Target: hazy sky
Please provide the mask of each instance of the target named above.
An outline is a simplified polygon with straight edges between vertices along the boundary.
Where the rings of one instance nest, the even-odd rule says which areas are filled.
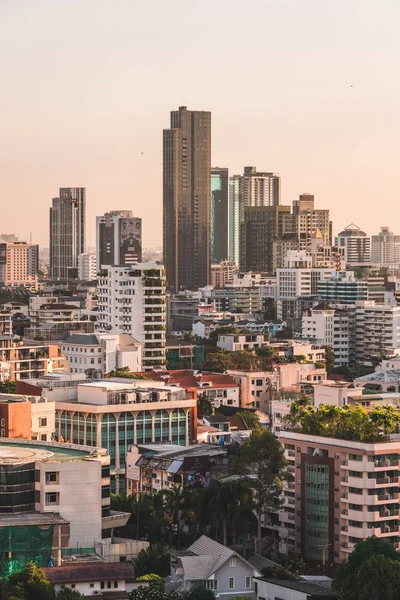
[[[331,208],[335,233],[352,221],[371,233],[388,224],[399,234],[400,56],[400,2],[394,0],[0,0],[0,232],[14,232],[24,240],[32,230],[34,241],[48,246],[48,208],[59,187],[80,186],[87,187],[88,244],[95,241],[95,215],[111,209],[131,209],[144,220],[144,244],[152,247],[161,241],[162,197],[162,127],[169,127],[169,111],[181,105],[212,111],[212,163],[238,173],[248,164],[281,173],[284,205],[303,192],[315,193],[318,208]]]

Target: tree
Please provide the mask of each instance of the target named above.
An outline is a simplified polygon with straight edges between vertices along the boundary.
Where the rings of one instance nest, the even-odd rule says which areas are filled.
[[[205,585],[200,584],[196,584],[187,592],[182,595],[183,600],[215,600],[215,595],[213,591],[206,588]]]
[[[396,570],[400,571],[400,556],[392,545],[385,540],[372,536],[366,540],[357,543],[353,551],[350,555],[347,564],[339,570],[335,585],[336,589],[340,592],[342,600],[368,600],[373,598],[375,600],[394,599],[400,596],[390,595],[393,589],[400,590],[400,574],[396,577]],[[390,585],[397,580],[396,587],[390,590],[384,583],[382,587],[382,591],[385,595],[374,595],[370,588],[368,597],[367,592],[361,578],[368,577],[365,583],[370,586],[375,578],[380,581],[379,585],[382,585],[381,577],[385,577],[387,574],[389,578]],[[375,591],[379,594],[379,590]]]
[[[237,415],[241,417],[245,422],[248,427],[253,431],[258,431],[262,430],[262,426],[261,425],[259,416],[253,411],[251,410],[241,410],[243,411],[238,411]]]
[[[180,549],[181,533],[181,513],[187,508],[189,496],[188,491],[184,489],[181,485],[175,485],[172,489],[164,490],[163,493],[165,500],[165,509],[171,523],[176,530],[177,538],[177,548]]]
[[[55,592],[46,575],[43,570],[36,566],[36,565],[32,560],[25,565],[25,569],[12,575],[11,576],[8,585],[8,590],[9,596],[13,595],[17,598],[22,598],[25,600],[55,600]],[[20,594],[22,590],[24,594]]]
[[[155,589],[163,591],[165,590],[165,582],[163,578],[156,574],[152,573],[144,575],[143,575],[137,578],[137,581],[140,582],[144,581],[149,583],[149,587]]]
[[[202,395],[198,397],[197,408],[198,414],[203,415],[212,415],[214,411],[214,407],[212,402],[206,395]]]
[[[79,592],[70,588],[66,587],[66,588],[60,590],[58,594],[57,595],[57,600],[84,600],[85,597]]]
[[[324,346],[325,354],[325,362],[328,373],[334,368],[335,364],[335,358],[333,350],[331,346]]]
[[[282,502],[281,497],[281,493],[283,486],[283,479],[288,478],[285,471],[286,461],[282,445],[272,433],[268,430],[254,430],[248,441],[242,445],[242,459],[245,470],[248,474],[254,476],[248,479],[249,485],[253,488],[255,497],[255,506],[258,522],[258,529],[257,533],[258,545],[258,552],[261,553],[261,524],[262,516],[265,511],[277,511]]]
[[[134,372],[130,372],[129,367],[118,367],[120,368],[116,368],[108,374],[108,377],[124,378],[131,379],[136,379],[145,380],[149,379],[148,377],[141,373]]]
[[[153,573],[162,577],[166,577],[169,573],[169,558],[168,547],[161,544],[155,544],[145,549],[141,550],[138,554],[134,562],[136,576],[140,576]]]

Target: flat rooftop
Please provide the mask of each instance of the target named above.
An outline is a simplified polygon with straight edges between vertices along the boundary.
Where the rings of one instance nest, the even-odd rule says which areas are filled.
[[[94,458],[107,455],[107,451],[103,449],[89,447],[72,444],[65,444],[57,442],[40,442],[28,440],[14,440],[6,438],[0,442],[0,464],[21,464],[40,461],[58,462]]]
[[[15,526],[22,526],[35,525],[40,526],[60,524],[67,524],[70,522],[59,515],[61,514],[54,512],[47,512],[43,513],[32,511],[33,512],[10,513],[4,514],[0,514],[0,528],[5,527],[10,525]]]

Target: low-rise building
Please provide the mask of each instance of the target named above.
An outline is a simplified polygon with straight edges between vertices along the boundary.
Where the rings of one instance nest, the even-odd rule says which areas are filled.
[[[266,413],[270,400],[279,388],[279,374],[277,369],[272,371],[246,371],[228,370],[227,373],[240,386],[240,407],[249,409],[250,408],[260,409]]]
[[[142,345],[129,334],[109,334],[105,333],[89,334],[75,334],[68,337],[61,345],[61,349],[67,360],[69,368],[72,373],[86,373],[92,377],[102,377],[117,368],[128,367],[130,372],[138,372],[142,370]]]
[[[16,394],[0,394],[0,438],[16,438],[29,440],[52,441],[55,429],[55,402],[47,402],[44,398],[23,396]]]
[[[57,345],[34,342],[25,342],[16,336],[0,336],[0,381],[12,380],[15,381],[36,377],[40,377],[54,371],[65,370],[67,364],[65,358],[61,353]]]
[[[127,494],[145,493],[149,494],[167,489],[172,489],[177,485],[181,485],[186,488],[202,488],[209,487],[211,480],[217,480],[226,475],[229,469],[227,451],[213,444],[199,444],[186,447],[164,444],[149,444],[145,445],[132,446],[127,456],[126,482],[127,482]]]
[[[218,335],[217,342],[217,346],[223,350],[232,351],[241,351],[245,350],[250,351],[261,348],[266,348],[269,344],[269,334],[265,333],[260,334],[244,331],[240,333],[223,333]]]
[[[207,589],[214,591],[218,595],[229,599],[239,596],[245,596],[254,600],[256,597],[255,578],[260,576],[260,572],[256,569],[241,556],[232,550],[203,535],[184,552],[171,552],[171,580],[179,584],[178,591],[186,591],[191,589],[194,585],[205,584]]]
[[[333,600],[339,598],[339,593],[327,586],[324,580],[319,579],[317,582],[302,579],[295,581],[288,581],[276,579],[270,579],[264,577],[260,578],[256,578],[257,594],[257,600],[271,599],[280,600]]]
[[[238,273],[238,267],[233,261],[225,260],[217,264],[211,264],[211,286],[217,288],[223,288],[227,284],[233,282],[234,275]]]

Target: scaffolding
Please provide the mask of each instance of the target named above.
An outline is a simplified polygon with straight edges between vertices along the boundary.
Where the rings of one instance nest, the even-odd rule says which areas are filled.
[[[5,527],[0,528],[0,579],[7,579],[14,573],[22,570],[25,566],[27,562],[32,561],[39,567],[48,566],[52,559],[52,552],[54,525],[44,528],[34,525],[18,526],[8,525]]]

